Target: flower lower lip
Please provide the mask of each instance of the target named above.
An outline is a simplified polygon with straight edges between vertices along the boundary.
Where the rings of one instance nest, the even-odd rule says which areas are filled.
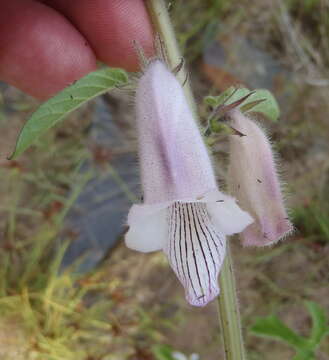
[[[225,254],[225,244],[226,240],[224,235],[219,233],[214,227],[207,211],[205,203],[184,203],[176,202],[170,206],[167,213],[169,233],[169,240],[164,250],[168,257],[170,265],[185,288],[186,297],[189,303],[196,306],[203,306],[217,296],[219,291],[217,279]]]
[[[134,204],[130,210],[128,217],[129,230],[125,237],[126,245],[135,250],[145,252],[163,250],[166,254],[173,270],[184,287],[187,301],[193,306],[204,306],[219,294],[217,278],[225,256],[226,236],[241,232],[253,221],[249,214],[240,209],[233,198],[213,188],[212,190],[203,194],[202,198],[179,199],[162,203],[148,204]]]

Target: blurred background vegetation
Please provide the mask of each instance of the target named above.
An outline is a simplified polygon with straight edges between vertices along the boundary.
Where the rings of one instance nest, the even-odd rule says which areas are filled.
[[[125,91],[118,90],[81,108],[65,120],[65,124],[47,133],[37,145],[15,161],[7,161],[6,156],[12,151],[18,131],[30,113],[38,107],[37,101],[4,84],[0,84],[2,95],[0,99],[0,177],[0,359],[75,360],[171,360],[175,359],[208,360],[224,358],[218,344],[220,339],[215,302],[204,309],[191,308],[185,302],[182,289],[161,253],[145,255],[126,249],[122,241],[124,214],[134,199],[139,197],[136,161],[136,141],[133,130],[134,117],[130,99]],[[319,328],[326,323],[325,314],[329,315],[329,118],[329,4],[328,0],[257,0],[253,1],[207,0],[174,1],[167,2],[186,60],[201,116],[206,117],[207,109],[202,100],[204,96],[218,94],[233,84],[243,84],[251,88],[269,88],[279,100],[282,114],[277,123],[261,120],[271,135],[278,154],[292,218],[296,228],[295,234],[271,249],[242,249],[237,238],[231,238],[235,263],[245,340],[250,360],[292,359],[295,353],[293,347],[277,341],[257,337],[254,333],[262,333],[260,320],[275,316],[301,336],[309,336],[311,329],[311,317]],[[227,154],[225,140],[218,139],[213,146],[219,179],[224,180]],[[112,222],[113,230],[100,226],[100,214],[89,219],[99,204],[104,208],[102,215],[108,219],[121,208],[121,217]],[[111,136],[100,139],[106,132],[98,122],[103,116],[124,136],[116,143]],[[316,351],[316,359],[329,360],[329,342],[327,337]]]

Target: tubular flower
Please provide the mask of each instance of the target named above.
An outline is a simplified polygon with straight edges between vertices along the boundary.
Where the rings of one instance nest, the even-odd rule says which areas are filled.
[[[229,150],[230,156],[229,175],[228,182],[231,188],[231,192],[237,199],[240,206],[251,214],[256,221],[247,227],[240,235],[244,246],[263,246],[270,245],[276,242],[293,230],[293,227],[289,220],[286,212],[280,187],[280,183],[276,170],[275,163],[270,143],[259,126],[254,122],[237,110],[232,110],[229,115],[231,120],[231,126],[245,136],[233,135],[230,136],[230,146]]]
[[[148,65],[137,86],[136,99],[137,128],[142,187],[144,196],[144,204],[134,204],[128,214],[129,229],[125,237],[126,246],[132,249],[144,252],[163,250],[168,257],[169,263],[184,287],[187,301],[194,306],[204,306],[219,294],[217,279],[225,254],[226,235],[240,232],[252,222],[252,218],[238,207],[233,198],[220,192],[217,187],[215,177],[207,150],[201,137],[199,130],[187,103],[182,87],[175,77],[160,60],[154,60]]]

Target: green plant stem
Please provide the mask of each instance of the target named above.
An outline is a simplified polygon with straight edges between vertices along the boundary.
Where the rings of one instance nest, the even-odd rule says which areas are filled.
[[[146,0],[145,2],[148,9],[151,20],[153,24],[153,27],[160,36],[164,43],[167,57],[167,58],[172,69],[179,64],[182,58],[175,35],[170,19],[167,9],[166,4],[164,0]],[[184,91],[194,113],[196,113],[196,107],[194,99],[189,82],[189,80],[186,72],[184,66],[178,73],[177,78],[182,84],[185,83],[184,87]]]
[[[237,299],[235,281],[231,252],[230,251],[229,243],[227,243],[226,257],[221,270],[220,279],[219,284],[220,282],[221,293],[218,299],[218,304],[220,321],[226,357],[227,360],[246,360],[241,329],[239,308]]]
[[[226,360],[245,360],[244,350],[238,305],[236,294],[234,276],[232,266],[232,261],[229,246],[227,246],[227,252],[220,277],[221,295],[218,300],[221,325],[226,356]],[[165,46],[168,59],[170,66],[174,67],[180,62],[181,56],[172,25],[170,20],[165,1],[161,0],[145,0],[155,31],[160,34]],[[196,108],[190,85],[187,81],[183,89],[193,110]],[[178,74],[179,80],[183,82],[186,77],[184,69]]]

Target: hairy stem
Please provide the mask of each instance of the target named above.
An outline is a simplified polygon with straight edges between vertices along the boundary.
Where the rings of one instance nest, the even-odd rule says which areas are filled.
[[[246,360],[244,349],[241,327],[239,309],[236,292],[235,280],[233,268],[231,252],[230,253],[229,241],[227,244],[226,257],[221,270],[220,281],[221,294],[218,298],[218,302],[219,314],[222,332],[226,358],[228,360]]]
[[[147,6],[154,30],[159,34],[164,43],[167,56],[169,64],[172,68],[176,67],[180,62],[182,58],[178,45],[174,31],[170,20],[165,1],[163,0],[146,0],[145,2]],[[191,89],[186,71],[184,65],[183,68],[178,72],[177,77],[184,86],[184,91],[194,113],[196,113],[196,107],[193,95]]]
[[[229,247],[228,245],[226,258],[222,270],[220,278],[221,294],[218,299],[219,307],[219,313],[224,343],[225,352],[227,360],[245,360],[244,350],[240,323],[240,319],[235,287],[235,283],[232,265],[232,261]],[[181,60],[181,56],[172,25],[170,20],[165,1],[163,0],[146,0],[146,4],[155,30],[160,36],[165,46],[169,64],[173,68],[178,65]],[[188,81],[184,84],[184,90],[188,100],[193,110],[196,108],[190,85]],[[182,84],[186,78],[186,73],[184,70],[179,72],[178,77]]]

